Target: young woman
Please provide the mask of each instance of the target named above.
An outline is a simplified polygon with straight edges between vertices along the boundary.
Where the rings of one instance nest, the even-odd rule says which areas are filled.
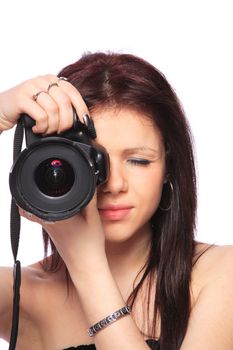
[[[93,119],[97,134],[96,142],[105,147],[109,155],[110,170],[108,180],[98,188],[91,202],[79,213],[66,220],[49,223],[19,208],[21,215],[40,224],[46,232],[43,239],[52,246],[52,254],[43,260],[22,270],[19,332],[17,344],[17,350],[56,350],[60,349],[135,350],[151,349],[170,350],[233,350],[233,249],[229,246],[211,246],[195,241],[196,190],[194,162],[190,132],[183,111],[173,90],[162,74],[150,64],[132,55],[96,53],[85,55],[76,62],[63,69],[58,76],[48,75],[32,79],[0,94],[0,130],[4,132],[14,126],[23,111],[35,120],[34,133],[49,135],[62,132],[73,127],[73,107],[83,123],[90,114]],[[2,267],[0,277],[1,294],[0,303],[0,335],[7,341],[10,337],[12,301],[12,269]],[[117,311],[116,322],[107,322],[108,316]],[[95,324],[94,335],[90,338],[91,327]]]

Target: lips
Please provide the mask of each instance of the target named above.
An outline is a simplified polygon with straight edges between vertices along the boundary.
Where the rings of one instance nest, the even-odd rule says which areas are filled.
[[[102,218],[108,220],[114,220],[112,221],[118,220],[122,220],[126,218],[130,213],[132,209],[132,206],[119,204],[113,204],[109,205],[103,206],[99,208],[99,213]]]

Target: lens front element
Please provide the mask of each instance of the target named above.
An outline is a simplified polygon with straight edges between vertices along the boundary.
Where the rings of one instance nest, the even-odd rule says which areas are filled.
[[[68,162],[62,159],[55,158],[50,158],[45,160],[36,168],[35,173],[35,181],[38,187],[42,193],[51,197],[58,197],[63,195],[67,193],[72,187],[74,183],[74,172],[72,168]]]

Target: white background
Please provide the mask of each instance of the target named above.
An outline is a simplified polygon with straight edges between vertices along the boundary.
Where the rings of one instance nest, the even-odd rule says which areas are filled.
[[[193,131],[195,141],[198,173],[198,219],[197,240],[220,244],[233,244],[232,205],[233,191],[232,174],[233,170],[232,163],[233,140],[232,133],[233,102],[232,93],[233,71],[232,35],[233,27],[231,1],[207,1],[203,0],[195,1],[161,1],[121,1],[37,0],[7,0],[0,3],[0,90],[4,90],[24,80],[40,74],[52,73],[56,74],[62,67],[78,59],[83,52],[108,50],[139,55],[153,64],[163,72],[175,89],[182,102]],[[12,147],[13,131],[1,134],[0,143],[1,154],[0,169],[0,214],[1,226],[0,249],[0,265],[13,265],[13,260],[10,249],[9,230],[9,219],[10,197],[8,186],[8,176],[12,161]],[[23,220],[19,256],[23,266],[42,258],[41,230],[38,226]],[[0,349],[4,350],[4,342],[0,343]]]

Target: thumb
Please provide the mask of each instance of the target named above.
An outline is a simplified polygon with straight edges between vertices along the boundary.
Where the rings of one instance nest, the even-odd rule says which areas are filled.
[[[83,210],[83,214],[86,220],[92,220],[92,221],[100,217],[99,216],[97,205],[97,191],[95,191],[93,198],[91,200],[88,204]]]

